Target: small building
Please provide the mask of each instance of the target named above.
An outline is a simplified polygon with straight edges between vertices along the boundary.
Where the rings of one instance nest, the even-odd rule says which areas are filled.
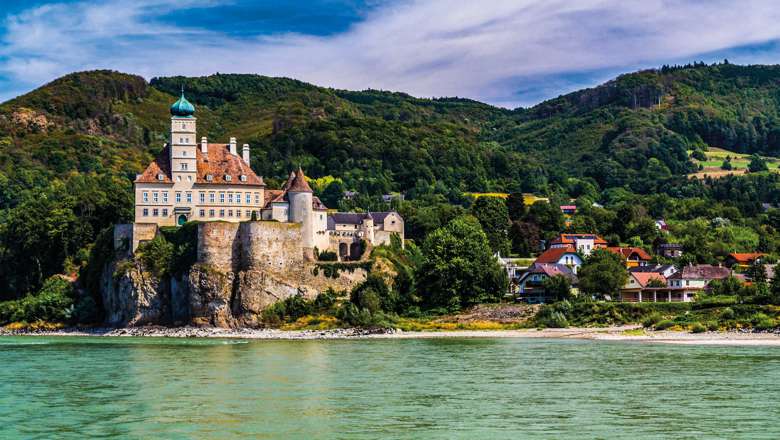
[[[561,248],[573,248],[582,255],[589,256],[594,249],[606,249],[608,242],[596,234],[566,234],[561,234],[550,242],[550,249]]]
[[[743,270],[748,268],[757,262],[760,263],[762,259],[767,255],[763,253],[730,253],[725,260],[725,265],[730,268],[737,270]]]
[[[538,256],[534,263],[535,264],[558,264],[568,267],[576,274],[579,268],[583,264],[583,260],[579,253],[571,246],[566,247],[554,247],[549,249]]]
[[[627,270],[631,273],[640,273],[644,272],[651,273],[655,273],[661,275],[665,279],[669,278],[679,270],[673,265],[669,265],[649,264],[651,265],[639,266],[630,268]]]
[[[642,294],[646,289],[656,287],[656,288],[666,286],[667,282],[663,274],[656,272],[629,272],[629,277],[625,285],[621,290],[621,301],[628,302],[644,302],[653,301],[657,296]]]
[[[351,213],[339,212],[327,214],[327,231],[329,239],[329,245],[322,249],[334,249],[337,253],[339,260],[359,259],[364,251],[363,244],[369,244],[374,246],[390,244],[392,235],[398,235],[403,245],[404,238],[404,222],[401,216],[395,211],[385,212]]]
[[[655,224],[657,229],[663,232],[669,232],[669,227],[667,223],[666,223],[664,219],[656,219]]]
[[[566,277],[570,282],[573,287],[577,285],[577,277],[573,270],[568,266],[562,264],[542,263],[533,263],[521,276],[518,281],[518,285],[519,291],[518,300],[529,303],[534,304],[550,302],[556,299],[547,295],[543,286],[545,280],[558,275]]]
[[[682,269],[670,277],[667,281],[668,287],[685,288],[693,288],[702,289],[707,288],[710,282],[714,280],[722,280],[727,278],[732,275],[732,271],[728,268],[720,266],[704,265],[690,265],[682,267]]]
[[[561,212],[566,216],[571,216],[577,213],[577,206],[575,205],[561,205],[560,208]]]
[[[500,253],[496,253],[495,256],[500,266],[505,270],[509,283],[509,294],[515,295],[515,294],[519,293],[518,286],[519,279],[528,267],[527,265],[523,265],[522,263],[525,259],[520,258],[502,257]]]
[[[683,247],[681,244],[673,243],[660,243],[656,249],[656,253],[667,258],[678,258],[682,256],[683,252]]]
[[[629,268],[648,265],[652,258],[646,251],[638,247],[607,247],[607,250],[613,253],[620,255],[625,262],[627,268]]]

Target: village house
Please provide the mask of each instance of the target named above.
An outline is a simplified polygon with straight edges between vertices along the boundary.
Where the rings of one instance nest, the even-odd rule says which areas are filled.
[[[606,249],[611,252],[620,255],[624,261],[627,268],[629,268],[648,265],[652,258],[646,251],[641,248],[635,247],[607,247]]]
[[[657,298],[657,294],[653,297],[653,293],[648,289],[664,287],[667,285],[667,281],[663,274],[656,272],[629,272],[629,276],[627,282],[621,290],[621,301],[628,302],[643,302],[652,301]],[[643,291],[645,294],[643,299]]]
[[[632,267],[627,270],[631,273],[635,272],[639,273],[644,272],[655,273],[661,275],[665,279],[669,278],[679,270],[673,265],[667,265],[651,264],[649,265]]]
[[[340,259],[354,259],[364,246],[388,244],[392,235],[397,234],[403,244],[404,222],[400,215],[394,211],[375,213],[329,213],[327,207],[313,193],[301,168],[291,173],[282,187],[278,190],[266,188],[265,181],[250,168],[250,146],[244,143],[239,153],[236,138],[231,137],[227,144],[211,143],[204,136],[197,142],[195,108],[184,96],[184,92],[171,107],[170,139],[161,152],[134,181],[135,205],[135,224],[155,227],[182,225],[189,221],[208,222],[212,221],[235,222],[258,220],[301,224],[301,246],[307,255],[313,256],[316,250],[337,252]]]
[[[576,274],[579,268],[584,262],[580,254],[571,245],[566,247],[552,247],[538,256],[534,262],[534,264],[557,264],[565,266],[571,269]]]
[[[608,245],[607,241],[595,234],[573,234],[566,233],[561,234],[550,242],[550,249],[565,248],[571,248],[585,256],[589,256],[594,249],[605,249]]]
[[[767,255],[763,253],[758,253],[730,253],[724,261],[724,265],[735,270],[744,271],[754,264],[761,261]]]
[[[667,258],[678,258],[682,256],[683,252],[683,247],[681,244],[673,243],[660,243],[656,248],[656,253]]]
[[[518,281],[519,293],[518,300],[532,304],[552,302],[556,299],[549,296],[544,288],[544,281],[549,278],[556,276],[563,276],[567,278],[573,287],[577,285],[577,277],[573,270],[568,266],[562,264],[546,263],[533,263],[521,276]],[[576,289],[573,289],[573,293],[576,293]]]

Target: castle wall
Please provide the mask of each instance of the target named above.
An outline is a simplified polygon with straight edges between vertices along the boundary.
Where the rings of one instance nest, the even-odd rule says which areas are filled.
[[[249,222],[241,224],[239,232],[242,256],[242,269],[253,269],[271,271],[284,271],[291,268],[298,269],[303,266],[303,254],[301,245],[302,239],[302,230],[300,224],[266,221],[268,222]]]
[[[231,271],[240,264],[239,250],[240,250],[239,232],[240,224],[236,223],[222,222],[206,222],[198,224],[197,261],[223,271]]]

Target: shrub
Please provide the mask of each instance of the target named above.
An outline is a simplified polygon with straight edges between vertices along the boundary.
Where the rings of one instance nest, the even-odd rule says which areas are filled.
[[[690,327],[690,331],[693,333],[702,333],[708,330],[707,329],[703,324],[699,322],[694,322]]]
[[[654,327],[658,323],[663,320],[663,318],[661,314],[657,312],[653,312],[647,316],[642,322],[643,327],[648,328]]]
[[[729,307],[727,307],[721,311],[720,315],[720,319],[723,320],[733,320],[735,317],[735,313],[733,309]]]
[[[323,251],[318,253],[318,260],[321,261],[337,261],[338,259],[336,252],[332,251]]]
[[[151,240],[140,245],[137,250],[137,255],[144,265],[145,268],[159,278],[169,275],[174,253],[174,245],[167,241],[161,233]]]
[[[73,315],[73,291],[72,284],[67,280],[59,276],[53,276],[46,280],[40,291],[35,294],[30,294],[19,300],[8,301],[0,303],[0,323],[5,324],[12,322],[32,322],[36,321],[57,322],[64,322],[70,320]]]
[[[676,324],[671,320],[666,319],[659,322],[654,326],[655,330],[665,330],[672,327]]]
[[[719,322],[712,320],[714,321],[709,321],[706,323],[707,329],[707,330],[712,331],[718,331],[720,327],[718,323]]]

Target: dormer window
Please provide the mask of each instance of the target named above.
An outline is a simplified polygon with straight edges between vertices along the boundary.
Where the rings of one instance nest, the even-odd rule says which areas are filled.
[[[247,176],[245,175],[241,175],[240,177],[240,181],[245,182],[247,181]]]
[[[160,181],[163,181],[164,179],[164,174],[160,173],[157,175],[157,179]]]
[[[230,182],[232,179],[231,175],[227,175],[227,173],[224,177],[224,178],[226,182]]]
[[[206,181],[210,182],[213,181],[213,175],[209,174],[207,174],[206,177]]]

